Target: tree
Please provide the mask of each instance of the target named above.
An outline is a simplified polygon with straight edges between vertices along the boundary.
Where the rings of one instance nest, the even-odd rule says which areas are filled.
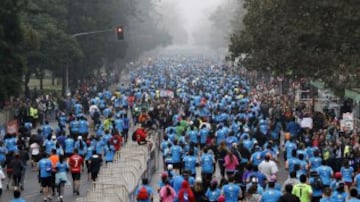
[[[5,99],[8,99],[10,95],[15,95],[19,93],[21,88],[22,73],[24,68],[24,59],[19,48],[19,45],[23,39],[23,36],[21,26],[20,14],[23,10],[25,6],[25,1],[21,0],[2,0],[0,3],[0,103],[3,103]]]
[[[356,0],[338,1],[334,1],[320,0],[316,1],[306,0],[300,1],[278,0],[268,0],[264,1],[250,0],[246,0],[245,5],[247,12],[243,21],[245,28],[241,30],[234,31],[231,36],[231,42],[229,48],[234,58],[241,54],[245,55],[243,62],[245,66],[251,69],[262,69],[269,68],[276,75],[287,75],[287,77],[306,77],[310,78],[321,79],[331,85],[341,85],[346,80],[337,83],[340,74],[345,78],[353,77],[355,71],[360,64],[358,54],[360,47],[360,43],[359,39],[360,35],[359,28],[355,25],[360,22],[360,15],[357,11],[360,9],[360,5]]]

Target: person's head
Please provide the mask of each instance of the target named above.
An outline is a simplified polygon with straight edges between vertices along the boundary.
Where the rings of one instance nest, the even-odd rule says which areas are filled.
[[[304,154],[300,153],[302,154],[299,154],[299,158],[300,160],[304,160]]]
[[[212,180],[210,184],[210,190],[214,191],[216,188],[217,188],[218,184],[217,180]]]
[[[351,188],[350,192],[350,196],[352,197],[356,197],[354,198],[358,197],[358,192],[356,188]]]
[[[305,174],[302,174],[300,177],[300,182],[302,183],[306,183],[307,178]]]
[[[19,199],[21,195],[21,192],[17,190],[15,190],[13,194],[15,199]]]
[[[51,152],[52,155],[56,155],[57,153],[56,149],[52,149]]]
[[[232,175],[231,174],[228,178],[228,182],[231,183],[233,183],[235,180],[234,176]]]
[[[290,172],[290,178],[296,178],[296,173],[297,172],[294,171]]]
[[[337,183],[336,184],[336,190],[341,193],[345,191],[345,186],[344,182],[339,182]]]
[[[74,154],[78,154],[78,149],[76,147],[73,152]]]
[[[248,192],[249,194],[253,194],[257,193],[257,185],[255,184],[253,184],[249,187]]]
[[[266,162],[270,161],[270,157],[271,158],[270,154],[266,154],[265,157],[265,161],[268,161]]]
[[[285,189],[286,193],[291,193],[293,188],[292,184],[286,184]]]
[[[291,156],[295,158],[297,154],[297,152],[294,148],[291,152]]]
[[[64,162],[65,158],[63,155],[60,155],[59,158],[59,162],[62,163]]]
[[[143,186],[144,185],[148,185],[148,179],[147,178],[143,178],[142,181]]]
[[[323,190],[323,195],[326,197],[330,197],[332,193],[331,189],[329,187],[325,187]]]

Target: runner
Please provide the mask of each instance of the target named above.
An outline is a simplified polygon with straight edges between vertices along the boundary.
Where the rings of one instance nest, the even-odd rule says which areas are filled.
[[[78,150],[76,149],[74,149],[74,153],[69,159],[69,165],[72,177],[73,183],[73,194],[79,195],[80,193],[80,185],[81,173],[83,162],[83,158],[78,154]]]
[[[51,201],[52,197],[51,194],[52,180],[52,163],[47,154],[45,153],[42,154],[42,159],[40,160],[38,164],[39,170],[39,179],[42,189],[42,191],[44,202]]]

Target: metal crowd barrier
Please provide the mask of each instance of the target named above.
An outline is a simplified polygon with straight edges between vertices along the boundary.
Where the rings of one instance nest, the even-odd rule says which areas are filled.
[[[151,136],[152,146],[150,150],[148,146],[140,146],[135,143],[130,142],[118,152],[116,154],[113,162],[103,166],[100,171],[97,180],[89,191],[85,197],[77,199],[78,202],[91,202],[95,201],[108,202],[130,202],[135,201],[136,196],[135,195],[136,189],[141,183],[142,178],[146,177],[151,181],[151,177],[155,170],[156,166],[157,137],[158,138],[156,130]]]

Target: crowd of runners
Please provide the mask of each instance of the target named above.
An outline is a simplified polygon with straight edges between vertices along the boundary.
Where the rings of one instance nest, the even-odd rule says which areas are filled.
[[[137,80],[136,85],[138,89],[135,94],[149,94],[151,100],[160,101],[154,105],[153,117],[164,132],[160,144],[164,165],[159,186],[151,188],[146,178],[136,191],[138,201],[145,202],[157,197],[163,202],[219,201],[234,202],[240,201],[257,202],[297,201],[306,202],[332,202],[359,201],[358,194],[360,187],[359,160],[360,152],[358,132],[346,127],[340,127],[340,119],[332,113],[315,113],[303,103],[295,103],[293,95],[279,95],[274,84],[253,80],[246,72],[232,71],[225,65],[201,58],[182,58],[170,57],[157,60],[151,68],[144,68],[134,73]],[[168,89],[170,93],[162,92],[167,99],[165,105],[161,101],[162,94],[156,89]],[[300,124],[305,118],[314,120],[311,124]],[[289,177],[279,180],[281,176]]]
[[[33,172],[38,172],[39,185],[43,201],[49,201],[56,197],[62,202],[65,184],[72,184],[74,196],[81,194],[80,179],[83,174],[87,174],[88,181],[95,181],[102,165],[112,162],[117,151],[128,141],[136,141],[139,145],[146,144],[148,131],[154,128],[162,131],[160,146],[164,166],[159,187],[151,187],[149,181],[145,178],[135,192],[138,202],[147,202],[159,197],[162,202],[224,201],[228,202],[247,201],[275,202],[279,201],[324,202],[332,202],[359,201],[358,194],[360,187],[360,144],[357,131],[340,127],[339,118],[332,115],[315,116],[309,108],[301,104],[294,104],[293,97],[278,94],[274,84],[256,80],[244,72],[233,71],[213,58],[168,56],[157,58],[130,73],[130,85],[121,84],[114,92],[105,87],[99,87],[92,91],[80,90],[64,99],[64,107],[58,109],[55,114],[46,115],[38,128],[34,126],[40,122],[33,121],[38,112],[30,110],[31,119],[20,119],[21,127],[18,135],[7,134],[0,145],[0,179],[6,179],[4,188],[14,190],[15,201],[21,201],[21,193],[24,188],[24,178],[27,165],[31,166]],[[313,124],[309,127],[302,127],[299,122],[305,117],[313,117]],[[134,134],[129,134],[130,122],[137,126]],[[57,123],[55,128],[49,122],[54,116]],[[279,180],[282,173],[289,179]]]

